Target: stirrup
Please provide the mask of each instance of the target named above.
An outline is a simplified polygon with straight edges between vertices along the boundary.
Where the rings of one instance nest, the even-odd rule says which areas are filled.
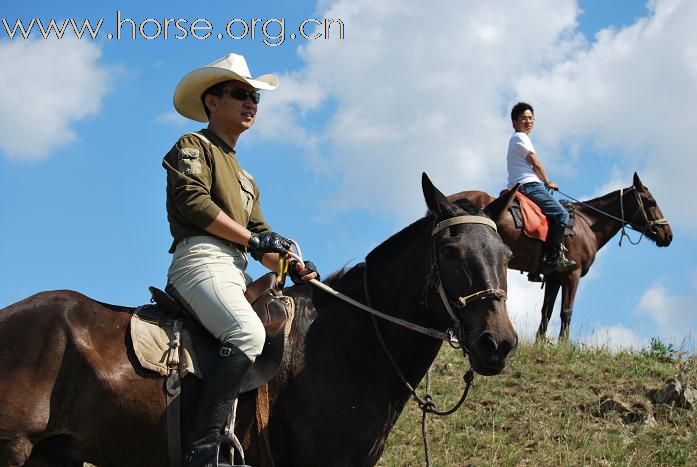
[[[572,260],[567,259],[562,251],[559,256],[556,263],[556,270],[559,272],[566,272],[572,269],[576,266],[576,262]]]
[[[230,458],[230,462],[220,460],[220,455],[223,446],[231,442],[228,437],[221,435],[215,441],[192,447],[184,458],[184,467],[252,467],[246,464],[234,464],[234,458]],[[230,449],[230,455],[234,457],[234,452]]]

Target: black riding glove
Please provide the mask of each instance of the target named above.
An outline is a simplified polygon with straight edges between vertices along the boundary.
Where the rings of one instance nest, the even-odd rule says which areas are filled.
[[[302,280],[300,275],[300,271],[297,270],[296,266],[298,263],[298,261],[291,261],[290,265],[289,263],[288,273],[292,281],[295,285],[299,285],[307,282]],[[310,261],[304,261],[305,269],[311,271],[306,274],[316,273],[317,275],[316,279],[320,281],[320,275],[318,271],[316,266]]]
[[[255,259],[260,260],[264,253],[277,253],[281,255],[286,255],[293,244],[286,238],[274,232],[262,232],[260,233],[252,233],[248,243],[248,249],[249,251]]]

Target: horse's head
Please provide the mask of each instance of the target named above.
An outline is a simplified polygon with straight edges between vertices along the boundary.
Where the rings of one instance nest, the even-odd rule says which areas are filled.
[[[650,239],[656,242],[657,246],[662,247],[668,246],[672,241],[673,236],[671,228],[668,222],[665,218],[648,188],[643,184],[636,173],[634,173],[633,183],[633,187],[635,191],[634,203],[634,215],[631,216],[630,225],[636,230],[643,233]]]
[[[458,201],[458,205],[448,202],[446,198],[431,182],[424,173],[422,179],[423,192],[430,212],[435,218],[432,242],[436,286],[442,283],[441,298],[449,303],[455,316],[456,323],[461,329],[460,339],[474,370],[483,375],[493,375],[503,371],[508,355],[517,347],[518,338],[508,316],[506,307],[507,265],[512,252],[502,241],[489,217],[496,220],[513,198],[514,189],[504,198],[493,202],[485,213],[467,200]],[[441,307],[448,309],[445,303]]]

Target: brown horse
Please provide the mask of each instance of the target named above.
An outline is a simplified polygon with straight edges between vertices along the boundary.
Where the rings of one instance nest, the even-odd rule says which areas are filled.
[[[567,257],[575,261],[577,265],[574,269],[563,273],[556,272],[545,275],[545,289],[541,321],[537,333],[538,341],[546,337],[547,328],[560,287],[562,291],[561,324],[559,339],[568,342],[573,305],[580,278],[587,274],[599,250],[626,225],[652,240],[660,247],[668,246],[672,240],[672,231],[651,193],[635,172],[632,186],[591,200],[573,204],[577,214],[574,235],[565,239],[565,244],[568,249]],[[531,239],[523,234],[521,229],[515,227],[512,216],[509,212],[497,222],[502,239],[514,252],[508,267],[522,271],[529,271],[538,267],[533,263],[535,256],[536,240]],[[494,198],[483,192],[477,191],[465,191],[447,197],[452,203],[467,199],[479,206],[484,206]]]
[[[128,330],[132,309],[101,304],[74,291],[42,292],[0,311],[0,465],[38,467],[79,466],[83,460],[103,467],[167,466],[164,380],[141,369],[132,353]],[[282,367],[269,386],[270,416],[267,433],[275,466],[371,466],[379,459],[388,435],[410,395],[381,346],[369,315],[308,284],[286,290],[298,304]],[[423,176],[423,191],[430,213],[381,244],[370,253],[365,261],[326,280],[337,290],[364,303],[369,295],[374,307],[398,318],[440,331],[461,327],[460,337],[473,370],[485,376],[501,372],[509,355],[517,345],[517,336],[510,323],[505,305],[506,271],[511,252],[491,226],[478,223],[486,214],[496,219],[511,201],[511,195],[495,201],[484,212],[467,201],[454,206]],[[411,385],[417,386],[437,354],[442,341],[381,320],[377,326],[398,367]],[[258,466],[259,455],[249,434],[254,416],[254,392],[241,395],[236,433],[247,444],[247,461]],[[449,301],[458,305],[460,297],[491,288],[500,292],[461,306],[454,306],[456,323],[452,322],[436,289],[441,282]],[[182,424],[185,432],[192,402],[198,382],[193,377],[184,378]],[[438,222],[467,214],[470,223],[458,223],[431,234]]]

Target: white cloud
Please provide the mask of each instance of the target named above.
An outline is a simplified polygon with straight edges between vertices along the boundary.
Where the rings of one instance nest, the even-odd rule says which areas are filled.
[[[595,347],[604,348],[614,352],[622,350],[629,350],[638,351],[647,346],[648,342],[646,338],[641,336],[638,332],[621,325],[613,325],[609,326],[604,326],[597,329],[583,339],[583,343],[591,347]]]
[[[313,95],[313,109],[333,110],[323,130],[304,130],[291,111],[304,97],[291,98],[281,113],[285,125],[268,125],[283,137],[288,130],[299,140],[313,133],[321,144],[322,170],[331,169],[339,181],[330,208],[336,210],[359,208],[410,218],[421,208],[418,185],[420,171],[426,170],[446,193],[468,188],[498,190],[505,182],[505,146],[510,130],[508,114],[511,103],[520,97],[534,102],[538,111],[537,141],[552,172],[576,173],[583,166],[587,146],[616,159],[618,170],[603,188],[630,185],[632,172],[637,168],[673,221],[697,230],[697,204],[682,208],[680,203],[697,165],[690,152],[692,128],[697,126],[697,45],[693,39],[693,26],[697,18],[697,2],[658,0],[649,4],[652,14],[625,28],[602,30],[590,44],[577,29],[581,11],[576,0],[476,2],[441,1],[436,9],[425,3],[405,3],[395,0],[338,0],[321,3],[323,17],[341,18],[346,25],[346,38],[309,42],[298,49],[307,65],[293,76],[296,86],[322,89]]]
[[[279,87],[271,92],[264,92],[262,96],[263,105],[259,109],[259,117],[255,125],[255,131],[248,142],[252,142],[257,137],[279,140],[295,144],[303,148],[313,160],[315,169],[321,171],[324,166],[321,158],[315,157],[322,137],[317,135],[315,131],[308,130],[302,125],[304,116],[313,111],[318,109],[326,97],[326,93],[321,84],[307,77],[305,72],[278,74],[280,83]]]
[[[661,283],[655,283],[641,296],[635,312],[648,316],[655,324],[656,337],[679,344],[678,340],[688,335],[697,336],[697,286],[693,289],[689,295],[678,295],[670,293]]]
[[[541,318],[541,309],[544,297],[544,293],[539,284],[528,282],[526,275],[521,275],[519,271],[509,270],[507,279],[508,283],[508,290],[507,309],[512,323],[521,340],[530,342],[534,340]],[[559,303],[560,299],[558,298],[553,314],[548,327],[548,337],[553,338],[558,334],[560,324],[559,311]]]
[[[177,126],[185,126],[190,124],[190,120],[185,118],[175,111],[168,111],[160,114],[155,117],[155,122],[163,124],[169,124]]]
[[[529,96],[544,113],[537,118],[545,134],[538,134],[538,141],[552,157],[565,157],[562,144],[583,141],[624,161],[622,186],[630,185],[632,172],[637,169],[671,219],[693,230],[697,228],[697,205],[683,203],[697,166],[697,162],[692,153],[693,129],[697,124],[697,114],[693,111],[697,101],[697,44],[694,40],[694,25],[697,18],[697,3],[683,0],[658,0],[649,4],[652,14],[627,28],[601,30],[592,46],[580,49],[568,59],[559,62],[549,69],[527,70],[515,87],[519,94]],[[583,164],[583,150],[575,164]]]
[[[339,180],[330,208],[338,210],[357,208],[383,213],[387,211],[402,219],[411,218],[423,211],[419,186],[420,172],[425,169],[444,192],[459,191],[466,187],[500,189],[505,179],[505,145],[511,129],[506,113],[511,100],[511,77],[530,67],[546,66],[565,56],[578,45],[580,35],[569,34],[576,21],[578,6],[571,0],[522,4],[515,2],[473,2],[464,7],[460,1],[440,2],[437,9],[426,3],[405,4],[398,1],[341,0],[328,4],[322,17],[341,18],[346,26],[346,38],[307,43],[299,50],[307,65],[294,77],[323,91],[316,95],[325,106],[334,110],[321,133],[321,157]],[[295,114],[283,122],[293,128]],[[301,102],[304,96],[296,95],[292,103]],[[294,127],[294,134],[305,137],[302,131]],[[379,208],[375,199],[382,199]]]
[[[102,99],[108,90],[108,74],[104,67],[97,63],[102,51],[90,41],[65,38],[61,40],[18,40],[0,43],[0,62],[4,66],[0,75],[0,148],[9,158],[40,159],[47,157],[54,148],[74,141],[78,137],[73,128],[74,123],[99,111]]]

